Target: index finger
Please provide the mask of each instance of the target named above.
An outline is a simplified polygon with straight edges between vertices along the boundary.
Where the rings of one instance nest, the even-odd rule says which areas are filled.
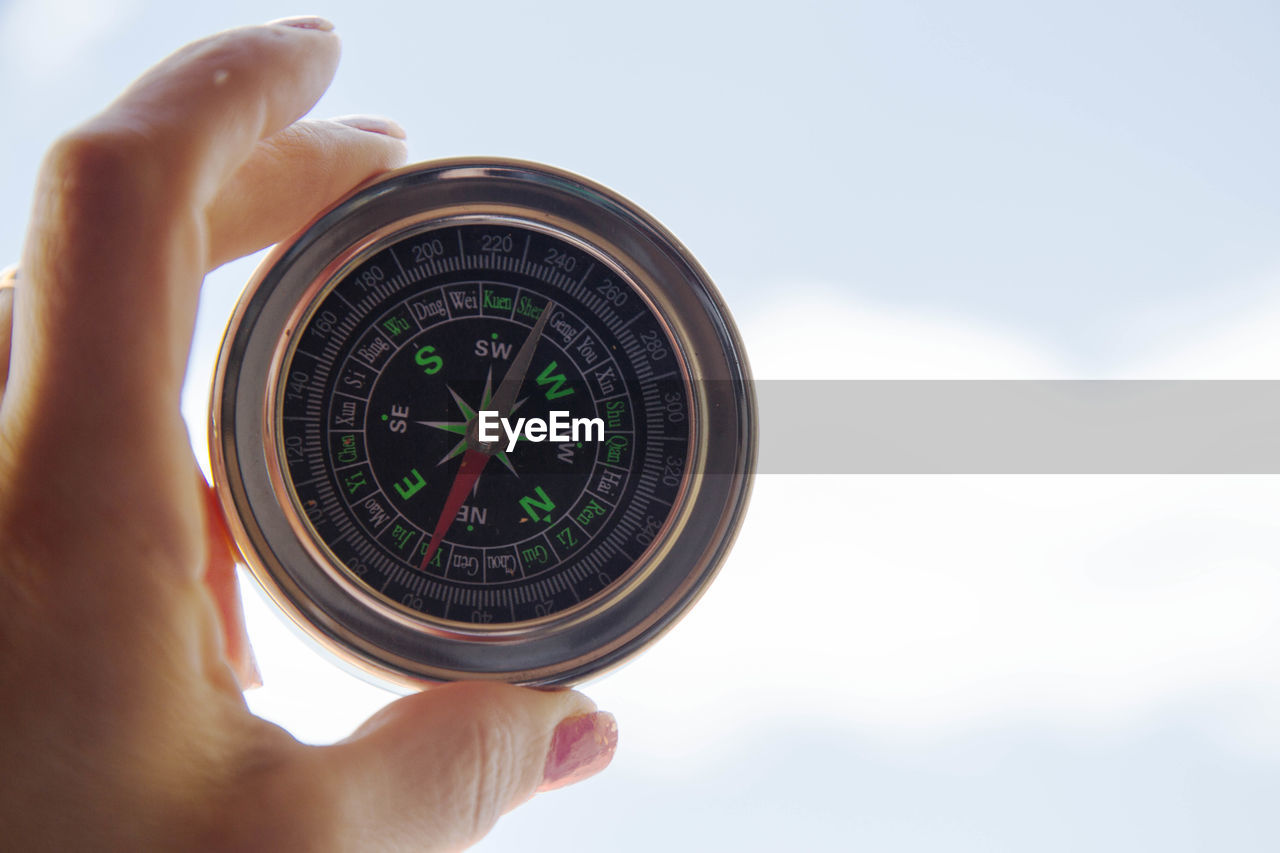
[[[223,181],[243,162],[259,139],[285,127],[307,111],[324,91],[336,67],[340,47],[330,25],[318,19],[299,19],[224,32],[183,48],[147,72],[104,111],[56,143],[42,166],[31,224],[22,259],[23,285],[15,300],[13,356],[0,422],[11,447],[33,442],[59,455],[75,444],[90,445],[77,476],[94,476],[93,446],[150,446],[147,442],[171,440],[208,244],[205,211]]]

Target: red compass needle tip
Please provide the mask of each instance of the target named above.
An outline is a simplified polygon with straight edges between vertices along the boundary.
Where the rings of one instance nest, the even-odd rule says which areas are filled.
[[[471,449],[464,453],[460,467],[451,486],[444,505],[431,536],[430,543],[419,568],[424,571],[438,549],[445,533],[485,467],[490,455],[482,451]]]

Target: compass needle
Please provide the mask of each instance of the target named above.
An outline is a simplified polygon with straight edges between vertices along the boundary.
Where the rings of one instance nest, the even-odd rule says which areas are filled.
[[[431,421],[414,421],[416,423],[455,434],[465,434],[467,427],[467,423]]]
[[[508,371],[501,381],[496,395],[493,401],[493,408],[498,412],[500,417],[510,413],[515,399],[524,380],[537,345],[541,338],[550,314],[550,303],[546,304],[540,312],[537,320],[512,362]]]
[[[219,356],[210,424],[217,488],[250,570],[275,602],[321,646],[368,676],[411,687],[426,681],[482,677],[529,684],[571,684],[625,660],[657,637],[691,606],[723,561],[745,508],[755,452],[754,403],[740,341],[706,275],[658,223],[617,195],[569,173],[517,161],[462,160],[420,164],[389,174],[340,202],[265,260],[237,308]]]
[[[444,536],[467,496],[477,482],[489,457],[488,454],[475,450],[468,450],[463,455],[462,463],[446,498],[443,508],[431,534],[428,548],[420,566],[424,570],[438,549]]]

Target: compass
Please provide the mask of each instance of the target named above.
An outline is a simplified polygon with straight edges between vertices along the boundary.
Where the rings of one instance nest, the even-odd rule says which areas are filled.
[[[724,560],[745,512],[756,450],[754,400],[743,346],[720,296],[691,255],[656,221],[616,193],[565,171],[521,161],[461,159],[413,165],[379,178],[333,206],[265,259],[237,306],[222,343],[212,394],[210,435],[215,484],[234,538],[251,572],[275,604],[314,642],[358,673],[406,688],[430,681],[484,678],[539,685],[572,684],[620,663],[653,641],[695,602]]]

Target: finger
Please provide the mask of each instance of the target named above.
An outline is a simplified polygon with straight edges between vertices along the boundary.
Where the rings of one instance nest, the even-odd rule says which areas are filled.
[[[208,553],[204,580],[212,595],[217,608],[222,634],[222,642],[224,655],[242,689],[256,688],[263,684],[247,633],[236,574],[236,552],[216,494],[204,479],[203,474],[197,472],[201,489],[204,493]]]
[[[333,74],[339,47],[331,32],[284,25],[267,25],[226,32],[179,51],[146,74],[104,112],[56,144],[43,165],[22,262],[23,298],[16,300],[9,381],[0,414],[0,430],[8,447],[3,483],[25,485],[6,521],[45,552],[46,564],[118,567],[122,585],[146,563],[135,556],[144,552],[154,562],[191,568],[205,565],[199,495],[189,478],[190,442],[178,407],[200,284],[207,266],[209,238],[205,212],[220,185],[250,156],[257,141],[288,126],[319,97]],[[66,528],[78,531],[75,537],[59,536]]]
[[[210,238],[209,259],[211,268],[285,239],[347,191],[376,174],[402,164],[406,158],[403,129],[391,121],[369,116],[353,116],[323,121],[300,121],[257,143],[252,154],[225,183],[207,212]]]
[[[174,440],[175,418],[200,283],[207,264],[209,238],[204,213],[222,185],[251,154],[257,141],[286,127],[315,102],[332,76],[338,57],[337,39],[327,31],[269,24],[222,33],[181,50],[147,73],[101,114],[54,145],[41,170],[33,219],[22,260],[24,297],[17,306],[9,394],[18,394],[24,425],[60,449],[74,436],[97,435],[102,442]],[[106,407],[128,413],[128,418],[103,418]]]
[[[543,691],[494,683],[470,682],[442,686],[399,700],[372,718],[352,739],[327,750],[332,772],[343,780],[348,799],[343,813],[360,816],[350,830],[363,841],[376,837],[390,844],[386,849],[456,850],[481,838],[505,812],[536,793],[586,778],[603,769],[610,762],[618,739],[612,715],[597,711],[588,698],[572,691]]]

